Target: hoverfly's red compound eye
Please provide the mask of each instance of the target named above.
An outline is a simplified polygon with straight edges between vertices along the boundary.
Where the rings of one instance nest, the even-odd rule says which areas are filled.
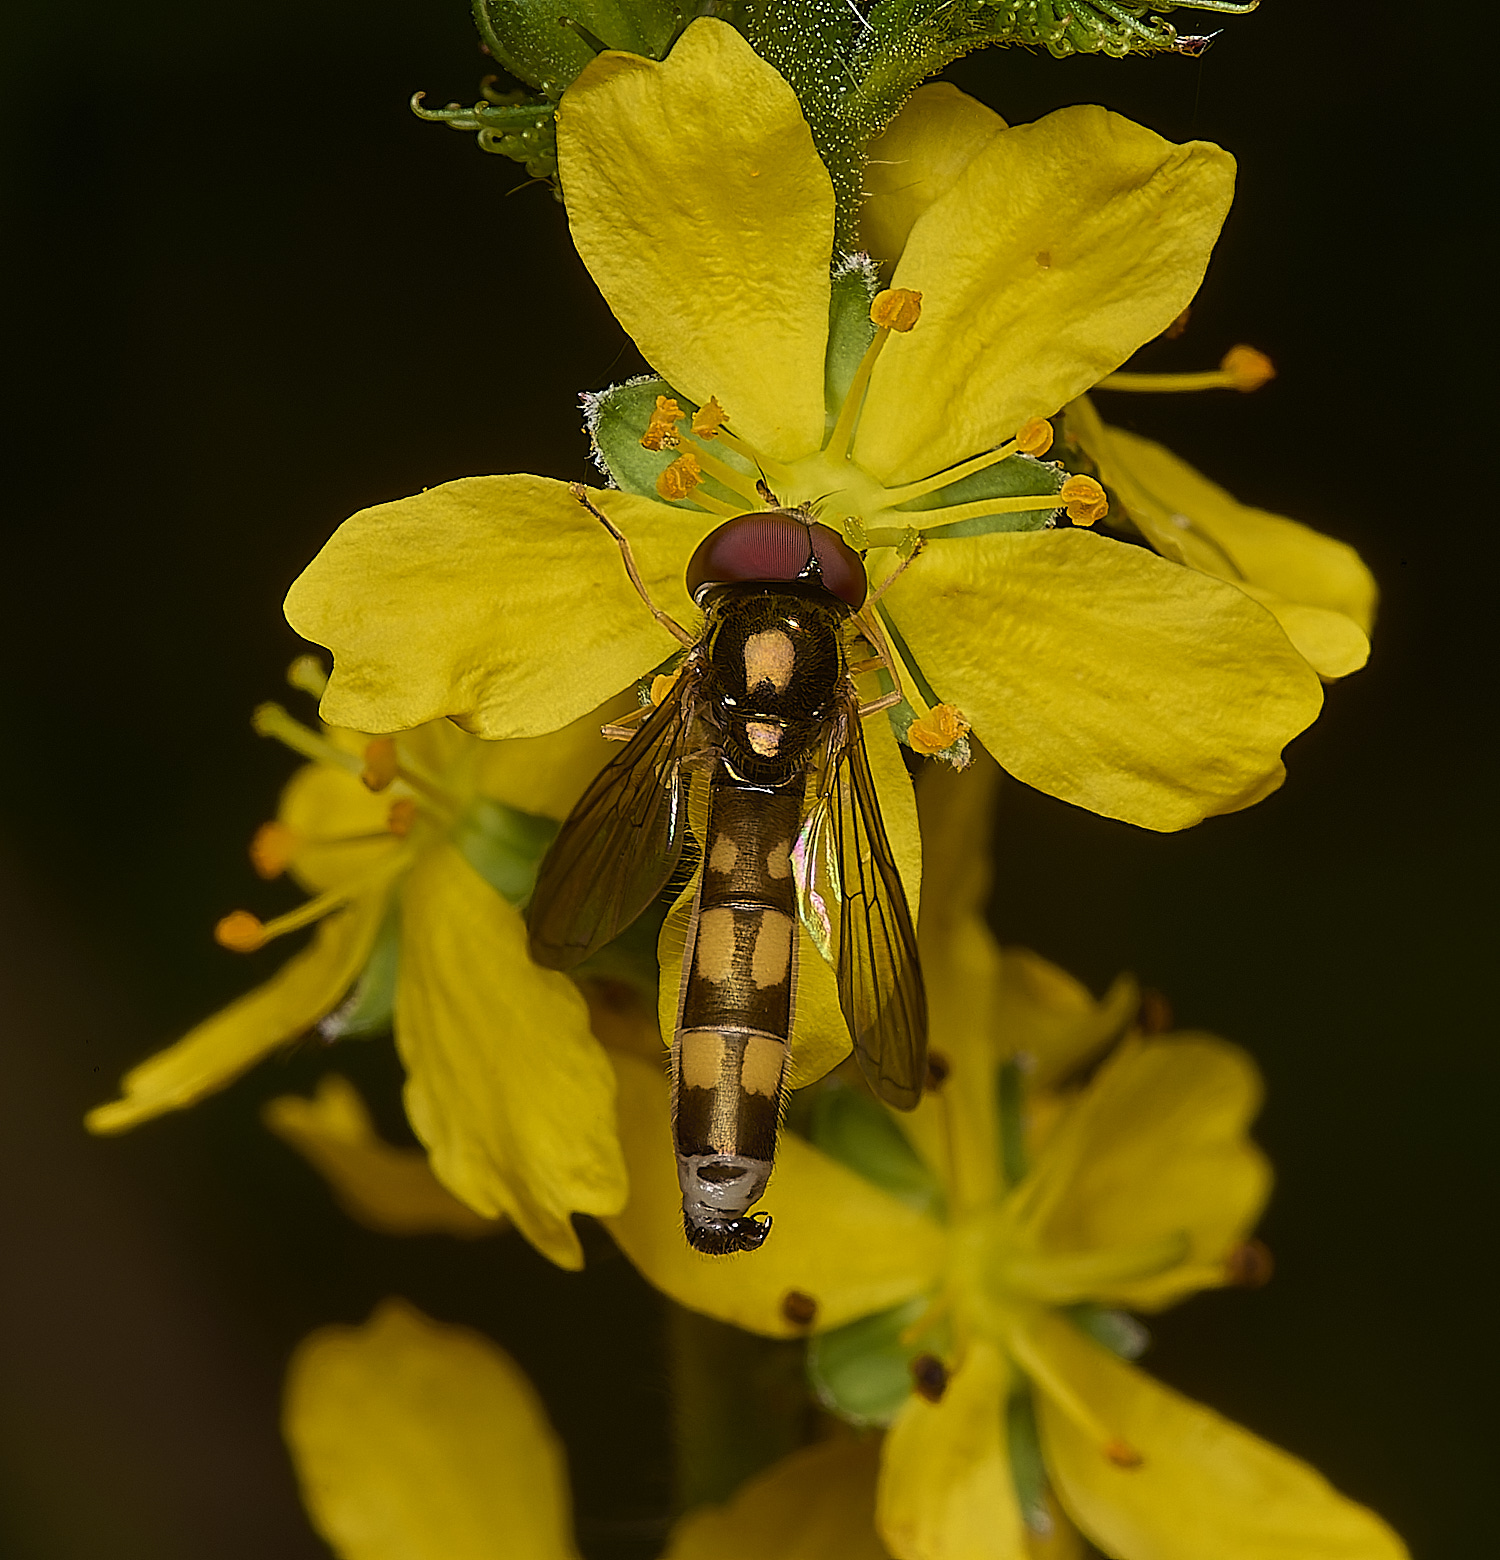
[[[829,592],[856,610],[863,604],[869,586],[862,558],[836,531],[820,523],[810,523],[797,511],[780,510],[741,515],[724,523],[706,536],[691,558],[686,573],[687,590],[696,602],[702,591],[713,585],[746,582],[773,583],[815,579]],[[818,570],[811,571],[815,556]]]

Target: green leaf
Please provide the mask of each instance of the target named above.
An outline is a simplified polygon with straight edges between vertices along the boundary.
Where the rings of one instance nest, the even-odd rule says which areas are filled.
[[[475,871],[510,903],[521,906],[530,896],[539,864],[559,826],[554,821],[521,812],[489,798],[480,798],[470,806],[455,828],[453,841]]]
[[[870,307],[879,289],[878,271],[874,262],[867,256],[860,254],[847,257],[834,267],[831,282],[830,324],[825,371],[826,428],[831,433],[850,390],[858,367],[874,337],[876,328],[870,316]]]
[[[400,957],[400,923],[399,896],[393,896],[363,970],[349,998],[319,1024],[319,1031],[327,1041],[350,1037],[361,1038],[390,1032]]]
[[[834,1080],[812,1094],[804,1133],[821,1151],[917,1211],[939,1219],[944,1216],[945,1200],[940,1182],[918,1154],[886,1108],[859,1087]]]

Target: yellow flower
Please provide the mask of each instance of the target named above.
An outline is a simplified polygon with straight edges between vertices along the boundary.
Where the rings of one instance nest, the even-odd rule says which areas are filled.
[[[1244,1132],[1260,1096],[1255,1069],[1242,1051],[1206,1034],[1126,1035],[1137,994],[1123,983],[1098,1004],[1059,971],[997,949],[980,914],[989,879],[982,819],[986,788],[937,772],[922,784],[928,871],[922,934],[939,1083],[910,1117],[897,1120],[854,1089],[827,1089],[811,1101],[811,1142],[787,1133],[774,1182],[778,1238],[751,1259],[687,1260],[662,1240],[674,1190],[647,1168],[645,1140],[663,1132],[663,1087],[636,1061],[619,1057],[623,1142],[632,1174],[632,1201],[609,1227],[646,1276],[680,1303],[771,1337],[812,1331],[810,1374],[827,1404],[864,1423],[886,1425],[878,1503],[880,1533],[896,1560],[1020,1560],[1056,1502],[1090,1541],[1124,1560],[1252,1560],[1337,1554],[1345,1560],[1396,1560],[1406,1551],[1377,1517],[1335,1493],[1311,1468],[1145,1376],[1130,1363],[1143,1335],[1128,1311],[1157,1311],[1204,1287],[1246,1280],[1260,1264],[1246,1238],[1268,1192],[1269,1170]]]
[[[311,759],[286,785],[276,819],[257,834],[251,857],[265,876],[286,870],[313,898],[267,923],[242,910],[224,918],[216,933],[225,946],[249,952],[281,934],[316,923],[312,941],[266,982],[126,1074],[120,1099],[92,1110],[86,1124],[96,1133],[117,1133],[218,1090],[274,1050],[318,1025],[328,1039],[392,1028],[406,1072],[405,1110],[442,1186],[481,1218],[507,1217],[545,1255],[567,1268],[583,1265],[570,1214],[614,1212],[624,1200],[625,1179],[613,1123],[613,1079],[590,1029],[584,998],[569,980],[531,963],[519,909],[557,818],[565,814],[608,752],[595,717],[542,740],[483,744],[443,721],[376,742],[346,730],[306,728],[275,705],[257,711],[256,726]]]
[[[1205,142],[1178,147],[1101,108],[1067,108],[1027,127],[997,132],[908,226],[890,288],[877,300],[869,264],[832,257],[834,196],[791,88],[728,25],[705,18],[690,24],[665,63],[605,53],[567,89],[557,118],[561,177],[575,244],[621,322],[664,378],[595,401],[594,436],[620,490],[594,497],[633,545],[642,576],[661,609],[686,620],[685,561],[719,517],[760,506],[759,480],[784,504],[809,504],[869,552],[875,582],[910,561],[880,604],[914,717],[946,703],[1018,778],[1082,806],[1160,830],[1252,804],[1281,783],[1280,748],[1316,716],[1322,690],[1268,611],[1228,584],[1077,527],[1049,528],[1063,474],[1035,457],[1035,429],[1165,328],[1196,292],[1231,196],[1233,160]],[[464,479],[354,516],[332,539],[287,597],[292,625],[336,654],[325,714],[360,730],[397,730],[446,714],[489,737],[530,736],[562,725],[667,659],[675,645],[635,598],[611,540],[560,483],[522,475]]]
[[[1297,649],[1323,678],[1336,678],[1358,669],[1366,661],[1376,598],[1375,583],[1354,549],[1295,521],[1242,504],[1157,443],[1104,423],[1086,395],[1068,404],[1062,428],[1068,445],[1082,452],[1124,509],[1110,517],[1115,524],[1132,524],[1163,557],[1234,584],[1272,611]],[[997,114],[947,83],[922,87],[871,151],[862,239],[878,259],[897,262],[919,217],[943,197],[1007,127]],[[1238,345],[1226,353],[1219,369],[1198,375],[1110,374],[1101,381],[1101,389],[1158,391],[1226,388],[1253,391],[1275,374],[1268,358],[1251,348]]]
[[[564,1452],[532,1387],[509,1356],[477,1332],[433,1322],[401,1300],[389,1300],[361,1327],[328,1327],[303,1341],[290,1363],[282,1424],[313,1524],[341,1560],[576,1560]],[[662,1560],[883,1560],[884,1551],[873,1529],[876,1443],[841,1436],[792,1455],[747,1483],[728,1505],[691,1512],[674,1530]]]

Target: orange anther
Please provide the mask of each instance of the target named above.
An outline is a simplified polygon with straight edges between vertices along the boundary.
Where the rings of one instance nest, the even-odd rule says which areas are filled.
[[[410,832],[416,819],[418,810],[416,802],[410,798],[399,798],[391,803],[387,818],[387,827],[390,833],[398,838],[405,838]]]
[[[1015,436],[1014,442],[1019,450],[1027,455],[1038,456],[1045,453],[1052,445],[1054,438],[1054,431],[1052,425],[1048,420],[1040,418],[1032,418],[1023,423]]]
[[[678,447],[680,443],[680,434],[678,426],[684,415],[677,401],[673,398],[659,395],[646,430],[638,441],[643,447],[653,450]]]
[[[1230,1250],[1225,1259],[1226,1282],[1236,1287],[1257,1288],[1268,1284],[1274,1273],[1274,1258],[1268,1246],[1258,1239],[1253,1238],[1242,1242]]]
[[[395,741],[389,737],[377,737],[368,743],[363,753],[364,765],[360,779],[370,791],[379,792],[387,788],[395,778],[398,770],[398,761]]]
[[[257,917],[247,911],[235,911],[219,920],[214,930],[215,941],[230,951],[246,953],[259,949],[266,941],[264,925]]]
[[[1109,502],[1103,488],[1095,479],[1086,475],[1071,475],[1065,481],[1057,497],[1074,525],[1091,526],[1108,514]]]
[[[920,319],[922,294],[914,290],[899,288],[884,290],[876,296],[871,305],[870,316],[877,327],[901,333],[910,332]]]
[[[913,722],[907,732],[907,744],[916,752],[924,756],[933,756],[946,750],[965,736],[970,729],[970,724],[955,707],[945,703],[936,706],[926,715]]]
[[[1133,1469],[1141,1466],[1144,1460],[1139,1452],[1122,1439],[1116,1438],[1107,1443],[1104,1449],[1105,1456],[1115,1466],[1125,1469]]]
[[[1275,377],[1275,368],[1270,358],[1253,347],[1241,344],[1231,348],[1220,361],[1220,369],[1228,378],[1232,387],[1243,392],[1254,391]]]
[[[661,472],[656,481],[656,490],[664,499],[675,500],[687,497],[703,480],[699,460],[688,450],[679,456]]]
[[[705,440],[715,438],[727,420],[727,415],[715,396],[692,416],[690,430],[694,436]]]
[[[250,861],[256,873],[264,879],[271,880],[281,875],[290,863],[297,841],[295,834],[286,824],[273,820],[262,825],[256,832],[249,846]]]

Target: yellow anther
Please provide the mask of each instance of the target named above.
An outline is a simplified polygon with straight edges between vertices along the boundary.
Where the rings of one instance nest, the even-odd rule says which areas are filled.
[[[257,874],[264,879],[271,880],[281,875],[290,863],[297,843],[297,837],[288,826],[278,821],[271,821],[262,825],[256,832],[249,846],[250,861]]]
[[[1049,420],[1041,418],[1032,418],[1023,423],[1015,436],[1014,443],[1017,449],[1022,453],[1033,456],[1040,456],[1050,448],[1054,440],[1054,430]]]
[[[310,654],[297,657],[288,668],[286,676],[289,685],[320,700],[326,690],[329,679],[327,671],[319,658]]]
[[[924,756],[934,756],[951,747],[968,733],[971,725],[955,707],[942,703],[932,708],[928,713],[912,723],[907,732],[907,744],[916,752]]]
[[[1072,522],[1080,526],[1091,526],[1108,514],[1109,502],[1103,488],[1095,479],[1086,475],[1072,475],[1066,479],[1057,497]]]
[[[909,332],[915,327],[920,317],[922,294],[914,290],[898,288],[883,291],[876,296],[871,305],[870,316],[877,327],[901,333]]]
[[[1267,355],[1248,345],[1240,344],[1231,348],[1221,360],[1220,367],[1232,387],[1243,392],[1254,391],[1275,377],[1276,372],[1273,363]]]
[[[400,798],[392,802],[387,817],[387,830],[397,838],[405,838],[410,832],[416,820],[418,811],[416,802],[410,798]]]
[[[657,492],[665,499],[676,500],[687,497],[703,481],[699,459],[691,452],[687,451],[680,455],[660,473],[655,484]]]
[[[693,415],[690,426],[691,433],[701,439],[712,439],[716,437],[727,420],[727,415],[715,396],[703,406]]]
[[[639,441],[642,446],[652,451],[679,447],[681,438],[678,425],[685,416],[675,398],[659,395],[646,430]]]
[[[245,911],[234,911],[220,920],[215,926],[214,933],[215,940],[222,946],[232,951],[246,953],[260,949],[267,940],[264,924],[254,915]]]
[[[389,737],[379,737],[371,740],[366,746],[363,755],[363,766],[360,777],[365,786],[370,790],[377,793],[386,789],[395,778],[398,770],[398,760],[395,741]]]

